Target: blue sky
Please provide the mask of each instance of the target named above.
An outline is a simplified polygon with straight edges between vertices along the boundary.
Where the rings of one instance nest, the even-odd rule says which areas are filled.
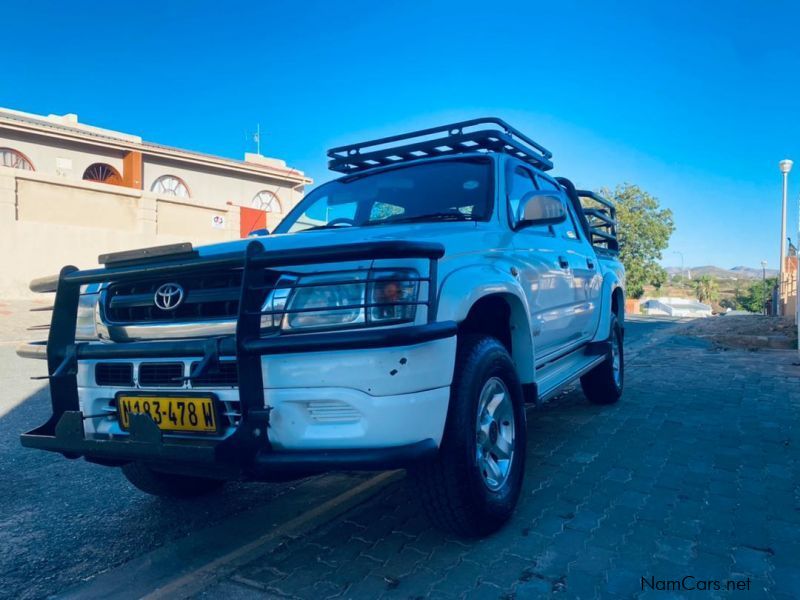
[[[261,123],[263,154],[281,157],[321,182],[332,177],[325,167],[324,150],[334,145],[451,120],[492,114],[504,117],[554,151],[555,173],[568,176],[581,186],[593,188],[631,181],[648,190],[674,211],[677,228],[663,263],[678,266],[683,251],[687,265],[758,266],[762,258],[777,266],[780,208],[779,159],[789,157],[799,161],[790,189],[789,236],[797,237],[797,204],[800,187],[800,34],[800,7],[789,2],[487,2],[168,2],[112,3],[17,2],[5,6],[4,51],[0,106],[44,114],[76,112],[83,122],[142,135],[147,140],[238,158],[254,147],[244,136]]]

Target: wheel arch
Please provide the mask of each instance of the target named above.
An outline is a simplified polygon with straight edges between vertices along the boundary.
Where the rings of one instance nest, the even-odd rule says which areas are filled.
[[[621,286],[617,286],[612,290],[611,303],[611,311],[617,318],[621,325],[624,325],[625,307],[625,296],[624,291]]]
[[[506,346],[515,365],[521,384],[534,383],[534,347],[531,333],[528,304],[517,280],[496,268],[482,268],[458,270],[443,282],[440,298],[438,319],[453,320],[459,323],[459,333],[482,333],[496,337]]]
[[[625,290],[621,282],[615,273],[611,272],[604,277],[601,310],[601,314],[595,338],[598,342],[609,338],[611,331],[611,316],[613,313],[624,330],[625,304]]]

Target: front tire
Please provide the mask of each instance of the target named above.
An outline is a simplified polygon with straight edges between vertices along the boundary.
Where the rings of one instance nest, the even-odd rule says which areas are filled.
[[[132,462],[122,466],[122,471],[128,481],[140,490],[153,496],[172,498],[193,498],[211,493],[221,488],[225,484],[224,480],[167,473],[156,471],[141,462]]]
[[[499,529],[512,515],[522,487],[526,448],[526,421],[522,389],[512,360],[504,346],[496,338],[480,336],[466,336],[460,339],[445,430],[438,457],[429,463],[417,466],[412,475],[426,511],[432,521],[438,528],[466,537],[485,536]]]
[[[611,347],[605,361],[593,369],[581,378],[581,383],[584,393],[591,403],[603,405],[612,404],[618,401],[622,394],[624,382],[624,361],[623,330],[616,316],[612,314],[611,321],[611,333],[610,337]]]

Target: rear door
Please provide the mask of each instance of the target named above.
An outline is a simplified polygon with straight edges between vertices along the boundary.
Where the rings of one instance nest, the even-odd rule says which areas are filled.
[[[531,313],[530,317],[537,361],[565,347],[575,340],[578,334],[573,321],[574,304],[573,277],[569,262],[567,241],[550,226],[529,226],[515,232],[513,237],[514,253],[519,270],[518,278],[527,297]],[[527,192],[539,189],[534,171],[509,160],[507,174],[507,193],[509,220],[512,227],[517,223],[520,200]]]
[[[580,225],[579,217],[572,202],[567,201],[568,219],[556,227],[556,232],[565,240],[566,252],[573,275],[574,306],[573,321],[575,327],[580,330],[580,340],[588,340],[593,336],[597,326],[600,312],[600,303],[602,283],[602,277],[596,254]]]

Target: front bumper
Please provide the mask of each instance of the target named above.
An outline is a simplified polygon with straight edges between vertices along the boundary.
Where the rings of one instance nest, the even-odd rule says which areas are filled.
[[[82,272],[68,266],[60,273],[47,349],[48,366],[53,414],[45,424],[21,436],[22,445],[107,464],[122,464],[135,460],[196,469],[212,465],[258,479],[291,472],[301,473],[340,469],[379,469],[400,467],[436,454],[439,439],[424,437],[396,444],[386,439],[356,448],[311,446],[283,441],[276,447],[270,441],[272,407],[265,400],[263,357],[306,353],[408,347],[453,337],[458,326],[453,322],[435,322],[436,259],[444,253],[440,245],[395,242],[362,244],[357,247],[315,249],[313,255],[303,250],[298,256],[269,253],[256,241],[250,243],[243,255],[209,259],[196,258],[168,263],[161,261]],[[257,270],[287,264],[335,262],[355,258],[428,257],[431,264],[428,279],[427,324],[371,330],[265,338],[260,337],[260,309],[265,291],[257,286]],[[127,436],[87,436],[83,420],[92,417],[81,412],[77,374],[80,360],[199,358],[203,368],[212,368],[222,358],[234,358],[238,363],[238,392],[242,416],[232,433],[223,439],[178,438],[163,434],[148,415],[133,415]],[[236,336],[184,340],[118,343],[75,343],[74,334],[80,286],[91,282],[135,278],[201,269],[208,263],[240,265],[243,271]]]
[[[335,470],[381,470],[407,467],[418,461],[429,460],[437,454],[438,447],[434,439],[425,439],[418,442],[397,446],[377,448],[336,449],[277,451],[264,448],[251,455],[239,455],[220,460],[217,444],[166,438],[148,415],[132,415],[130,433],[124,440],[106,439],[87,439],[83,429],[83,413],[79,411],[67,411],[60,418],[53,435],[43,435],[34,431],[21,435],[22,446],[61,453],[70,458],[84,457],[92,462],[109,465],[120,465],[133,461],[142,461],[168,468],[179,467],[202,472],[210,465],[234,475],[242,475],[251,479],[268,479],[285,475],[310,474]]]

